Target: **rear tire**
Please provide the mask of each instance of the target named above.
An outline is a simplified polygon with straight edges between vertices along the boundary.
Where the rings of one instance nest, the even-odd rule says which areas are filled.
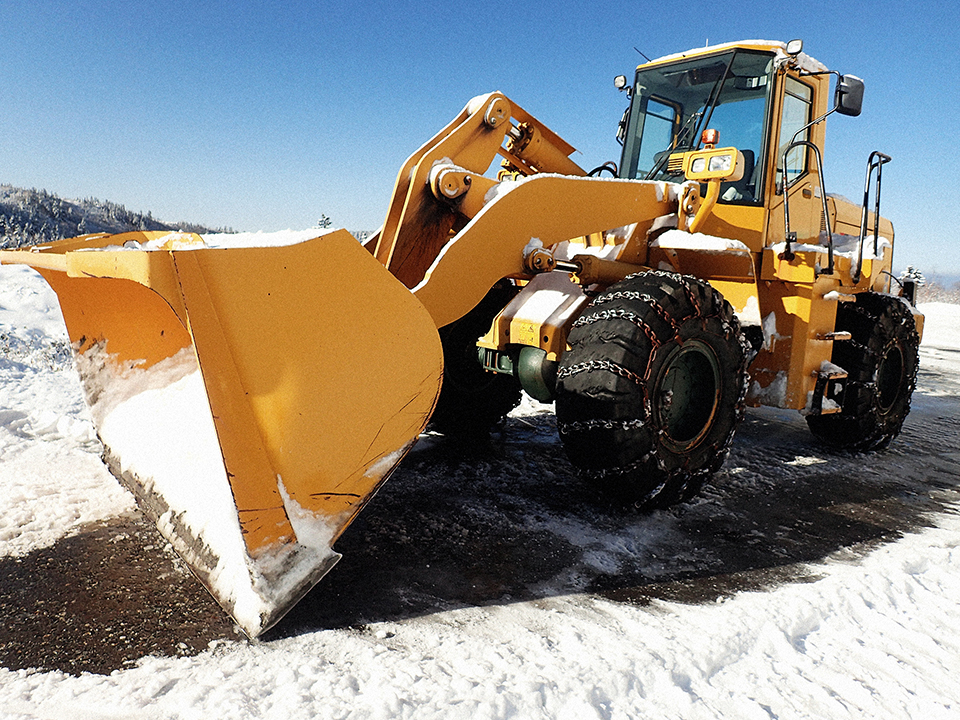
[[[516,296],[518,289],[512,285],[502,284],[493,287],[478,305],[465,316],[439,330],[444,356],[443,384],[431,421],[431,428],[448,435],[470,439],[484,436],[509,412],[519,404],[521,397],[521,385],[513,375],[491,373],[484,370],[478,358],[477,340],[488,331],[494,318]]]
[[[568,338],[571,348],[563,355],[558,376],[556,410],[560,435],[570,459],[585,478],[615,500],[646,508],[677,502],[696,493],[706,478],[721,467],[743,413],[747,382],[748,348],[731,307],[710,284],[688,276],[652,271],[628,277],[602,293],[575,323]]]
[[[840,413],[807,417],[808,426],[814,435],[826,445],[836,448],[864,451],[884,448],[899,433],[909,411],[919,363],[919,338],[911,311],[905,302],[897,298],[875,293],[860,293],[855,302],[840,303],[837,313],[836,330],[851,332],[852,340],[835,342],[831,361],[848,372],[848,377],[843,382]]]

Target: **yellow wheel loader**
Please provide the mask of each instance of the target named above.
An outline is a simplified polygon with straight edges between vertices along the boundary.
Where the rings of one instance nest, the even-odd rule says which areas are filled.
[[[722,464],[746,404],[799,409],[815,435],[831,446],[863,450],[882,447],[899,433],[914,389],[922,324],[909,283],[890,295],[893,228],[878,212],[884,154],[869,156],[862,205],[826,193],[822,163],[826,116],[860,114],[863,81],[833,73],[804,53],[801,44],[751,41],[696,50],[641,65],[632,80],[617,78],[630,103],[618,126],[623,158],[587,173],[570,158],[574,148],[500,92],[478,97],[402,165],[382,228],[363,246],[343,230],[281,247],[221,247],[196,235],[151,233],[87,236],[0,254],[0,262],[33,265],[57,292],[107,464],[209,590],[250,637],[273,624],[337,562],[332,546],[431,421],[442,432],[465,435],[485,432],[518,402],[522,390],[543,403],[555,401],[559,435],[574,466],[609,496],[644,509],[687,498]]]

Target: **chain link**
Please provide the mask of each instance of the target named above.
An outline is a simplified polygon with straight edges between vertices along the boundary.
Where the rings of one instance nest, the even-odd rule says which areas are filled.
[[[596,322],[607,320],[622,319],[634,325],[642,330],[652,344],[652,349],[658,348],[661,344],[652,329],[643,320],[640,316],[633,312],[621,309],[611,309],[580,316],[573,324],[574,328],[581,327],[592,324]]]
[[[644,427],[645,422],[639,419],[629,420],[607,420],[593,419],[591,420],[575,421],[567,423],[561,423],[558,425],[560,434],[565,435],[598,429],[611,430],[635,430]]]
[[[636,291],[623,290],[610,293],[605,293],[595,300],[592,306],[596,306],[616,301],[631,301],[643,303],[652,309],[659,317],[670,325],[674,329],[678,328],[677,319],[682,320],[687,318],[674,318],[666,311],[658,300],[649,294]]]
[[[643,384],[644,378],[629,370],[611,361],[598,359],[586,361],[562,368],[557,372],[557,381],[562,380],[577,374],[584,372],[591,372],[599,370],[610,372],[627,379],[639,385]]]

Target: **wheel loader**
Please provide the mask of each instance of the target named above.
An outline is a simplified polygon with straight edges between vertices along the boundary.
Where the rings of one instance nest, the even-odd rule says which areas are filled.
[[[587,172],[571,159],[574,148],[501,92],[478,96],[400,167],[383,226],[363,245],[342,229],[281,247],[229,247],[186,233],[95,234],[0,254],[0,261],[34,266],[56,291],[107,464],[207,588],[250,637],[275,624],[337,561],[333,545],[426,428],[466,437],[487,432],[526,394],[555,406],[559,434],[570,461],[587,480],[616,501],[648,509],[689,498],[722,465],[746,406],[765,405],[800,410],[814,435],[829,446],[860,451],[881,448],[900,432],[914,390],[922,323],[910,283],[891,294],[893,226],[879,214],[882,167],[891,159],[878,151],[869,156],[862,204],[826,193],[822,160],[826,116],[860,113],[864,82],[829,70],[802,51],[802,44],[752,41],[704,48],[648,62],[615,83],[630,101],[617,129],[622,159]]]

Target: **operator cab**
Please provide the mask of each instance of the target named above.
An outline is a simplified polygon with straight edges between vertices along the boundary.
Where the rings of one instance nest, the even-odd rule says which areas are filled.
[[[639,68],[631,91],[632,102],[625,120],[621,177],[679,182],[684,180],[680,153],[700,149],[702,132],[708,128],[718,130],[721,144],[738,148],[744,155],[744,171],[741,180],[722,183],[719,202],[760,206],[763,202],[766,137],[774,83],[775,53],[738,48],[717,54],[664,63],[656,62]],[[801,95],[794,122],[798,130],[809,120],[813,94],[808,91],[805,98]]]

